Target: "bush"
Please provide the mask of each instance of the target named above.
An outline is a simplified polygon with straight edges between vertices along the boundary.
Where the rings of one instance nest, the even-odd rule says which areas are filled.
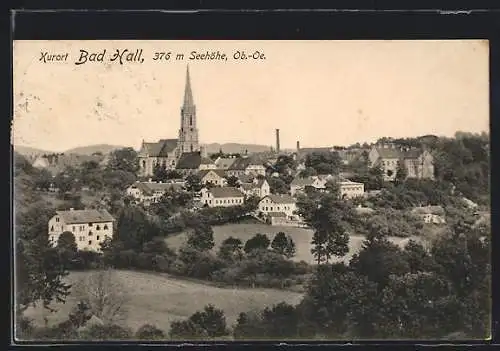
[[[162,340],[166,338],[165,333],[160,329],[153,325],[149,324],[145,324],[138,329],[136,333],[136,337],[141,340],[147,340],[151,341],[156,340]]]

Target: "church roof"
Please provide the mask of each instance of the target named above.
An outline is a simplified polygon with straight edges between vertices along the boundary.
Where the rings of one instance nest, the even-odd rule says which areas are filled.
[[[198,169],[201,163],[202,159],[200,152],[199,151],[197,152],[191,152],[183,153],[180,158],[177,164],[176,168],[179,169]]]
[[[141,152],[150,156],[151,157],[168,157],[168,154],[173,152],[176,149],[178,140],[176,139],[162,139],[155,143],[147,142],[143,142],[143,146]]]

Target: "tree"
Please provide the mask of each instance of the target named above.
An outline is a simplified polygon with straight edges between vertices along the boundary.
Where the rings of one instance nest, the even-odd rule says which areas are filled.
[[[227,180],[227,186],[232,187],[238,187],[239,183],[239,179],[237,177],[233,176],[230,176],[226,178]]]
[[[226,320],[223,311],[214,307],[214,306],[210,304],[205,306],[203,311],[199,311],[190,316],[188,320],[184,321],[175,321],[171,324],[170,335],[172,339],[182,339],[187,340],[205,338],[219,338],[229,334],[226,324]]]
[[[111,269],[91,272],[75,284],[72,292],[77,296],[79,300],[84,301],[88,304],[93,314],[100,319],[106,324],[116,324],[125,320],[127,313],[126,305],[129,299],[125,289]]]
[[[186,180],[186,189],[191,192],[198,192],[202,189],[202,185],[200,176],[196,174],[191,174],[186,177],[185,182]]]
[[[120,170],[132,173],[136,173],[139,169],[139,163],[137,153],[134,149],[130,147],[115,150],[110,153],[108,163],[106,167],[112,170]]]
[[[209,337],[213,338],[220,337],[224,336],[229,334],[226,323],[226,319],[223,311],[219,309],[215,308],[215,305],[209,304],[205,306],[203,311],[199,311],[195,313],[190,317],[190,321],[204,329]]]
[[[338,152],[314,152],[306,156],[305,165],[307,169],[309,167],[314,169],[319,174],[338,174],[341,166],[341,159]]]
[[[68,269],[70,267],[73,260],[76,257],[78,249],[75,237],[73,233],[68,231],[64,231],[59,237],[57,243],[57,248],[63,260],[67,265]]]
[[[294,257],[296,248],[292,238],[288,236],[283,232],[278,232],[271,243],[271,247],[273,251],[288,258]]]
[[[408,175],[408,173],[406,167],[403,165],[399,165],[395,176],[395,184],[402,184],[406,179]]]
[[[81,333],[81,337],[85,340],[97,341],[126,340],[130,340],[132,337],[132,332],[127,328],[117,325],[113,324],[109,325],[94,325],[87,329]]]
[[[48,170],[44,169],[43,169],[36,171],[34,178],[34,183],[35,187],[41,189],[39,190],[43,190],[48,191],[52,182],[53,178],[51,174]]]
[[[246,241],[244,248],[245,253],[249,253],[255,250],[257,250],[262,249],[267,250],[270,244],[270,240],[268,239],[267,235],[258,233],[253,237]]]
[[[342,263],[331,265],[323,265],[318,267],[311,280],[304,298],[298,307],[301,312],[305,324],[310,324],[317,334],[332,338],[344,337],[351,327],[362,329],[377,321],[377,285],[366,278],[351,271]]]
[[[344,220],[349,211],[339,200],[337,196],[333,194],[324,194],[316,202],[302,197],[297,204],[299,208],[298,213],[303,217],[305,222],[314,230],[311,253],[313,254],[318,264],[327,263],[333,256],[344,257],[349,251],[349,236],[345,228]]]
[[[239,238],[235,238],[231,236],[222,242],[218,252],[218,257],[224,260],[230,261],[231,262],[237,260],[241,260],[243,256],[243,247],[242,242]]]
[[[188,236],[187,245],[201,252],[210,250],[214,247],[215,243],[214,244],[213,230],[211,226],[205,223],[201,223],[193,228],[192,232]]]
[[[14,238],[15,242],[15,275],[16,311],[19,317],[28,306],[34,306],[41,302],[45,308],[51,310],[50,305],[51,301],[64,302],[69,293],[71,286],[63,281],[68,274],[65,263],[59,254],[57,248],[51,247],[48,240],[47,223],[54,214],[53,210],[44,203],[30,203],[27,207],[21,206],[15,214],[16,229]]]
[[[69,251],[75,253],[78,251],[75,237],[73,233],[68,231],[64,231],[59,237],[57,243],[57,247],[60,249],[64,249]]]
[[[117,233],[116,238],[125,244],[125,249],[130,249],[139,250],[143,245],[154,237],[159,235],[159,229],[155,223],[150,222],[145,212],[140,208],[131,206],[127,206],[122,209],[118,217],[117,226]]]
[[[270,177],[266,180],[268,181],[271,193],[276,194],[286,194],[290,191],[289,185],[283,179],[274,177]]]
[[[166,339],[166,337],[163,331],[155,326],[150,324],[145,324],[138,329],[136,333],[136,337],[141,340],[146,340],[151,341],[158,340],[162,340]]]

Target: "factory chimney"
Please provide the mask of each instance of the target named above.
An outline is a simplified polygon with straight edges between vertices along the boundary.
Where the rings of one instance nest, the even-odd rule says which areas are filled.
[[[296,143],[296,148],[297,154],[300,150],[300,143],[298,140]]]
[[[280,136],[279,134],[280,130],[278,129],[276,129],[276,152],[279,153],[280,153]]]

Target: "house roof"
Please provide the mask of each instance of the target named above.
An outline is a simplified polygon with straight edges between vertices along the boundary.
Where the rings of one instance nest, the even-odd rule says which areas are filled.
[[[217,168],[222,169],[228,169],[236,159],[237,158],[218,158],[215,162]]]
[[[238,189],[234,187],[215,187],[208,190],[212,195],[213,197],[217,198],[238,197],[244,197],[244,194]]]
[[[248,157],[240,157],[235,159],[235,160],[228,169],[231,170],[245,170],[248,166],[252,165],[256,165],[263,166],[263,162],[255,157],[250,156]]]
[[[413,208],[411,212],[415,214],[420,214],[420,215],[424,214],[428,214],[439,215],[441,216],[445,214],[443,207],[439,206],[424,206],[420,207],[417,207]]]
[[[242,188],[247,191],[252,189],[256,187],[256,185],[252,183],[243,183],[241,184],[241,188]]]
[[[179,169],[198,169],[201,163],[202,159],[200,152],[199,151],[197,152],[191,152],[183,153],[180,158],[177,164],[176,168]]]
[[[401,158],[402,155],[400,150],[392,148],[379,148],[381,147],[377,148],[376,149],[380,157],[384,159],[397,159]]]
[[[162,139],[155,143],[147,142],[143,142],[140,154],[146,154],[152,157],[168,157],[168,154],[173,152],[177,147],[178,139]]]
[[[243,183],[252,183],[254,178],[254,176],[250,175],[242,174],[238,176],[239,181]]]
[[[114,219],[109,213],[109,212],[103,209],[101,210],[91,209],[89,210],[80,210],[58,211],[56,212],[62,219],[66,224],[91,223],[108,222],[114,221]]]
[[[202,170],[198,172],[198,175],[203,179],[208,173],[213,172],[219,176],[219,177],[223,178],[225,177],[225,173],[223,170],[217,169],[213,169],[215,170]]]
[[[278,217],[283,218],[288,216],[285,213],[281,212],[269,212],[266,214],[270,217]]]
[[[131,185],[131,187],[135,187],[144,192],[145,194],[150,195],[157,191],[164,191],[164,192],[170,189],[173,190],[177,191],[183,189],[183,184],[177,183],[167,183],[147,182],[138,182]]]
[[[414,150],[409,150],[402,153],[402,157],[405,159],[416,159],[420,157],[422,155],[423,151],[419,149],[412,149]]]
[[[202,157],[201,160],[200,164],[204,164],[205,165],[210,164],[214,164],[214,163],[210,158],[206,157]]]
[[[283,195],[272,194],[265,196],[272,200],[274,203],[287,204],[294,203],[296,202],[294,198],[289,195]]]

